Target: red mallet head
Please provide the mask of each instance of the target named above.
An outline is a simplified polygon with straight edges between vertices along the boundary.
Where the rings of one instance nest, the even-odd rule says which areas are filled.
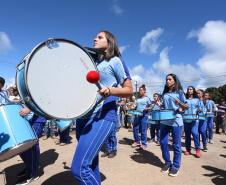
[[[100,79],[99,73],[95,71],[91,71],[87,74],[86,78],[89,83],[96,84]]]

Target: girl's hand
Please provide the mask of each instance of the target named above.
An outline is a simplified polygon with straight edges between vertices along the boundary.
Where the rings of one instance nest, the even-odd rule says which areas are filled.
[[[210,110],[211,109],[207,108],[207,112],[210,112]]]
[[[19,113],[21,116],[25,116],[31,112],[27,107],[20,109]]]
[[[180,102],[179,99],[175,99],[175,104],[178,105],[179,105]]]
[[[111,95],[110,88],[105,86],[106,87],[102,87],[102,89],[97,91],[97,93],[98,91],[100,95],[104,98],[106,98],[110,96]]]
[[[199,113],[203,113],[202,112],[201,108],[200,110],[198,110]]]
[[[177,110],[182,113],[185,112],[180,108]]]

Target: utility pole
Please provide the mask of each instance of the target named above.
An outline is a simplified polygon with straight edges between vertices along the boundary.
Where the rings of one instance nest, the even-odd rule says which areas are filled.
[[[137,81],[135,81],[136,93],[136,101],[137,99]]]

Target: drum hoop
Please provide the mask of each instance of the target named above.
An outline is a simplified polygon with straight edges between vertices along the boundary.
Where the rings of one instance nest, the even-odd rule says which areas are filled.
[[[78,118],[76,117],[68,119],[66,119],[55,117],[51,117],[53,116],[48,114],[40,108],[34,100],[29,90],[27,82],[27,75],[30,62],[34,55],[37,51],[40,48],[44,45],[45,45],[47,41],[45,41],[39,44],[29,53],[30,55],[28,56],[28,53],[24,58],[27,56],[29,57],[27,58],[26,63],[24,67],[24,78],[25,88],[27,92],[28,97],[29,97],[31,102],[37,107],[39,111],[43,113],[48,118],[54,119],[67,120]],[[98,71],[97,67],[93,59],[89,53],[82,46],[77,43],[70,40],[65,39],[61,38],[55,38],[52,40],[57,41],[65,41],[77,46],[81,49],[88,55],[92,62],[96,71]],[[95,100],[91,106],[90,106],[88,110],[79,116],[80,117],[81,117],[91,110],[93,110],[92,109],[96,103],[98,97],[98,93],[97,92]],[[29,108],[32,108],[29,105],[25,105]],[[40,115],[37,113],[36,113],[36,114]],[[24,103],[26,104],[26,102]],[[41,114],[40,116],[42,116]]]
[[[162,119],[158,120],[152,119],[154,121],[164,121],[171,120],[175,120],[177,118],[171,118],[173,119],[169,118],[171,119]]]
[[[183,116],[186,115],[190,115],[199,116],[196,114],[183,114]]]
[[[154,110],[150,112],[165,112],[176,111],[173,109],[163,109],[161,110]]]
[[[9,148],[8,148],[0,153],[0,157],[1,159],[1,155],[2,155],[10,151],[22,146],[23,145],[27,143],[34,142],[35,141],[34,145],[33,146],[38,143],[38,139],[37,138],[35,139],[31,139],[18,144],[19,145],[14,145]],[[21,152],[14,155],[6,159],[2,160],[0,160],[0,162],[2,162],[12,158],[21,153],[29,149],[28,147],[26,150],[21,151]]]

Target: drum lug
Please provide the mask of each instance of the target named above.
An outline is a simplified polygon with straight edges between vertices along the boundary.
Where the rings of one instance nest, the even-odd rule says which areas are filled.
[[[31,98],[30,97],[26,97],[24,100],[24,101],[28,101],[31,102]]]
[[[48,48],[51,49],[59,47],[58,43],[52,38],[50,38],[45,42]]]

